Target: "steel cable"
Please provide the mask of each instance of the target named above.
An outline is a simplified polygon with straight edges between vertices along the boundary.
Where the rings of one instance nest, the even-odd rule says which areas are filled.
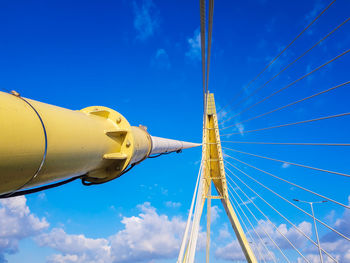
[[[240,196],[237,192],[227,180],[228,185],[232,188],[231,189],[236,195],[249,212],[253,217],[259,226],[259,222],[255,215],[254,214],[249,208],[247,205]],[[274,256],[271,252],[267,247],[265,243],[261,237],[258,233],[257,231],[256,233],[264,247],[270,255],[274,262],[276,262],[276,260]],[[266,236],[270,237],[268,233],[266,232],[264,228],[262,228]],[[241,207],[241,206],[242,205],[238,204],[239,207]],[[240,209],[244,210],[242,208]],[[270,239],[272,240],[271,237]],[[232,192],[231,193],[232,195]]]
[[[242,161],[236,158],[229,155],[225,154],[225,156],[244,164],[248,166],[264,173],[279,180],[287,183],[298,188],[308,192],[322,198],[341,206],[345,208],[350,209],[350,206],[344,205],[346,204],[341,203],[323,195],[317,193],[313,191],[296,184],[284,179],[277,176],[261,169]]]
[[[307,235],[301,230],[293,223],[281,213],[274,207],[268,202],[253,190],[250,188],[248,189],[250,189],[260,198],[269,206],[282,217],[290,224],[300,233],[306,238],[313,244],[318,247],[318,245]],[[337,262],[337,260],[332,257],[329,253],[322,248],[319,248],[334,261]],[[233,173],[232,172],[229,168],[226,167],[231,173],[233,175],[243,183],[242,180]]]
[[[323,94],[336,89],[344,86],[350,84],[350,81],[348,81],[338,85],[322,91],[314,94],[312,95],[298,100],[283,106],[279,107],[275,109],[256,116],[242,121],[238,122],[233,125],[228,126],[221,129],[222,130],[229,129],[227,128],[233,127],[240,124],[265,116],[285,108],[292,106],[296,104],[307,100]]]
[[[348,174],[338,172],[329,170],[327,170],[315,167],[305,165],[281,160],[268,157],[254,154],[237,150],[231,148],[223,147],[222,148],[232,151],[244,154],[249,155],[256,157],[274,161],[279,162],[301,167],[318,171],[325,172],[329,173],[343,176],[348,177],[350,177],[350,175]]]
[[[296,80],[292,82],[286,86],[276,91],[260,100],[254,104],[246,108],[245,108],[225,121],[226,122],[236,117],[249,110],[267,100],[279,93],[295,84],[300,81],[319,70],[329,64],[340,58],[350,52],[350,49],[348,49],[330,60],[314,69]],[[221,124],[223,123],[222,121]]]
[[[298,34],[282,51],[268,63],[269,64],[255,76],[248,84],[248,85],[241,89],[237,96],[236,96],[227,104],[222,108],[219,110],[218,114],[225,108],[235,100],[235,98],[239,97],[258,77],[264,72],[281,56],[297,39],[313,24],[320,18],[322,14],[326,12],[335,2],[337,0],[332,0],[326,7]]]
[[[310,48],[295,59],[271,78],[261,86],[253,91],[253,92],[243,99],[231,107],[230,111],[232,111],[244,102],[246,101],[253,96],[259,91],[263,88],[274,79],[303,57],[307,54],[317,46],[330,36],[345,24],[350,20],[350,18],[348,18],[344,21],[318,41]],[[226,120],[220,123],[221,125],[229,120]]]
[[[279,251],[285,259],[287,262],[291,262],[289,260],[278,245],[263,227],[262,228],[265,234],[271,241]],[[236,182],[231,178],[231,180],[241,192],[245,195],[249,202],[253,203],[253,200],[238,186]],[[258,219],[256,217],[248,207],[246,203],[243,202],[246,207],[250,212],[251,213],[258,224],[258,225],[260,224]],[[229,181],[227,181],[227,182],[229,186],[236,194],[242,201],[242,199],[237,192],[233,187]]]
[[[231,162],[227,162],[228,164],[242,173],[252,180],[254,181],[279,197],[283,200],[290,204],[310,217],[313,218],[312,215],[308,213],[304,210],[294,204],[285,198],[281,196],[263,184],[238,168],[230,163]],[[326,227],[330,230],[331,230],[348,241],[350,241],[350,238],[344,235],[338,231],[322,221],[316,218],[315,217],[316,221],[317,221]],[[226,168],[228,169],[227,166]]]

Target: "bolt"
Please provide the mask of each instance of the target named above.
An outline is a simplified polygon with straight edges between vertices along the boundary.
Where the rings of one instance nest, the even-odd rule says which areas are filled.
[[[120,166],[116,166],[115,169],[115,170],[119,171],[121,169]]]
[[[117,123],[119,124],[121,121],[121,117],[118,117],[116,120]]]
[[[20,97],[20,94],[14,90],[13,91],[12,89],[11,94],[17,97]]]
[[[127,141],[126,143],[126,147],[130,147],[131,144],[130,141]]]

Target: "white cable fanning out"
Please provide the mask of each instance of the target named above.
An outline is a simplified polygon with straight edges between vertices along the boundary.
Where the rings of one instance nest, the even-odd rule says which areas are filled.
[[[306,238],[314,245],[317,247],[318,247],[317,243],[314,241],[307,235],[301,230],[290,220],[286,217],[273,206],[262,197],[259,194],[246,184],[228,168],[226,167],[227,170],[239,180],[244,184],[254,193],[262,200],[272,209],[283,218],[290,224],[291,224],[294,229],[295,229]],[[338,262],[335,258],[322,248],[320,249],[330,258],[335,262]],[[319,220],[317,220],[320,222],[323,222]]]
[[[348,241],[350,241],[350,238],[344,235],[338,231],[322,221],[315,217],[314,217],[309,213],[297,206],[293,203],[288,200],[274,191],[260,182],[241,170],[237,167],[226,161],[228,164],[245,175],[252,180],[262,186],[269,191],[282,199],[308,216],[315,219],[317,221],[326,227],[330,230],[334,232]],[[225,167],[228,169],[230,168]],[[231,171],[230,171],[231,173],[233,172]]]
[[[239,162],[264,173],[279,180],[287,183],[298,188],[308,192],[322,198],[341,206],[345,208],[350,209],[350,206],[348,206],[332,199],[323,195],[317,193],[308,189],[291,182],[266,171],[249,164],[231,156],[226,154],[223,155]]]
[[[178,258],[177,263],[182,263],[183,261],[185,249],[187,241],[188,234],[189,228],[191,224],[192,217],[195,199],[196,199],[197,195],[198,186],[200,178],[202,171],[203,160],[202,158],[196,182],[192,200],[190,208],[186,225],[185,230],[182,241]]]
[[[350,84],[350,80],[345,82],[327,89],[313,94],[309,96],[303,98],[290,103],[279,107],[269,111],[250,118],[238,122],[233,125],[228,126],[222,129],[226,129],[230,127],[231,127],[256,119],[260,118],[275,112],[289,107],[295,105],[299,103],[313,98],[326,93],[332,91],[336,89],[347,85]]]
[[[223,122],[219,123],[222,125],[223,123],[228,121],[240,115],[254,107],[269,99],[279,93],[283,91],[297,83],[302,80],[321,69],[327,65],[331,63],[350,52],[350,49],[348,49],[325,63],[308,72],[308,73],[300,77],[294,81],[267,96],[260,100],[254,104],[246,108],[245,108],[239,112],[227,119]]]
[[[203,193],[203,165],[202,168],[202,172],[200,178],[198,190],[197,197],[193,219],[192,227],[188,245],[187,248],[187,252],[186,256],[185,263],[193,263],[194,261],[195,254],[198,237],[199,228],[200,222],[203,206],[203,200],[204,202]]]
[[[263,213],[261,209],[257,206],[253,200],[249,198],[246,194],[234,181],[229,175],[227,172],[227,177],[244,193],[246,197],[248,197],[252,203],[256,208],[269,222],[269,223],[273,225],[273,226],[280,235],[285,238],[288,243],[292,246],[295,251],[305,259],[305,261],[309,262],[305,257],[293,244],[278,228],[266,215],[267,214]],[[288,258],[287,261],[289,262]]]
[[[289,165],[297,166],[305,168],[323,172],[339,175],[347,177],[350,177],[350,175],[345,173],[338,172],[330,170],[323,169],[306,165],[297,163],[290,162],[282,160],[276,159],[269,157],[259,155],[241,151],[234,149],[226,147],[221,147],[223,148],[232,151],[237,152],[243,154],[252,156],[265,159],[282,163],[291,164]]]
[[[243,200],[236,190],[233,187],[229,181],[227,181],[227,182],[229,186],[236,195],[240,199],[242,203],[253,217],[255,221],[256,221],[258,226],[260,225],[259,222],[259,221],[255,215],[249,207],[248,208],[247,202],[243,201]],[[284,255],[282,251],[279,247],[271,237],[262,225],[261,227],[262,229],[265,234],[277,248],[281,254],[285,257],[285,259],[289,262],[288,258]],[[264,243],[263,243],[264,245],[274,262],[276,262],[276,260],[274,256]],[[251,202],[251,200],[252,199],[248,198],[249,202]],[[237,187],[239,186],[234,182]],[[240,187],[239,189],[241,190]]]
[[[257,232],[256,232],[254,227],[249,220],[249,219],[244,212],[241,207],[240,207],[238,202],[231,193],[232,198],[230,198],[232,205],[235,202],[240,209],[243,214],[247,220],[250,224],[253,230],[258,237]],[[263,256],[262,255],[257,242],[252,238],[252,236],[248,230],[247,228],[247,233],[249,233],[251,239],[253,244],[259,255],[260,259],[261,259],[266,263],[266,262]],[[237,207],[236,209],[237,213],[238,213]],[[242,219],[241,217],[242,222],[245,222]],[[234,202],[232,202],[232,200],[233,198]]]
[[[240,220],[240,221],[244,227],[245,229],[245,234],[246,232],[249,236],[252,243],[254,243],[255,246],[251,249],[253,249],[257,248],[256,243],[251,234],[249,230],[241,216],[238,209],[237,208],[235,204],[232,200],[230,195],[228,195],[229,200],[234,209]],[[249,243],[248,239],[247,240]]]
[[[273,80],[285,71],[295,63],[311,51],[317,46],[330,36],[349,21],[350,19],[350,18],[348,18],[344,21],[318,41],[310,48],[295,59],[286,66],[271,78],[262,85],[259,87],[253,90],[249,95],[238,102],[239,103],[234,104],[230,110],[232,111],[235,109],[244,102],[248,100],[248,99],[252,97],[262,89]],[[221,125],[229,120],[225,120],[225,121],[220,122],[220,126]]]
[[[249,86],[263,73],[283,54],[302,34],[313,24],[319,19],[321,15],[327,11],[335,2],[337,0],[333,0],[327,5],[325,9],[324,9],[307,25],[291,42],[275,57],[250,81],[247,86],[244,86],[237,95],[238,95],[222,108],[220,109],[219,113],[225,108],[229,105],[240,95],[245,91],[246,91]]]
[[[229,189],[228,189],[231,194],[232,197],[243,214],[252,228],[255,234],[258,238],[260,241],[260,242],[267,251],[270,255],[271,254],[269,250],[264,243],[261,237],[256,230],[254,226],[251,222],[247,215],[245,213],[243,209],[237,200]],[[265,262],[266,262],[265,257],[263,257],[259,248],[259,242],[257,242],[257,248],[259,252],[260,256],[261,259]],[[275,263],[276,262],[274,257],[272,255],[272,257]],[[243,200],[240,201],[243,202]]]

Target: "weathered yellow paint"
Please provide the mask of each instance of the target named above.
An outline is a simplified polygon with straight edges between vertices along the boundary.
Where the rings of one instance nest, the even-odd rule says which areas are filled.
[[[131,162],[133,157],[140,156],[140,151],[149,153],[151,149],[148,132],[139,131],[140,128],[134,127],[134,135],[128,121],[119,113],[109,108],[98,106],[89,107],[78,111],[74,111],[9,94],[0,91],[0,193],[10,193],[19,189],[31,187],[79,175],[86,174],[86,179],[91,182],[104,182],[117,178]],[[42,125],[33,107],[42,118],[47,134],[47,155],[38,175],[33,178],[43,159],[45,148],[45,139]],[[135,147],[135,136],[143,135],[142,139],[136,138],[138,147]],[[141,141],[148,136],[148,141]],[[32,105],[32,109],[28,103]]]
[[[221,199],[223,205],[243,251],[247,261],[253,263],[257,262],[253,252],[247,240],[243,230],[229,199],[228,195],[225,172],[222,153],[216,110],[214,98],[214,94],[207,93],[207,114],[205,117],[205,130],[204,135],[205,149],[204,151],[205,155],[204,184],[204,192],[205,198],[210,199],[216,198]],[[213,182],[219,196],[211,196],[210,187],[211,182]],[[207,238],[207,244],[209,241],[209,235]],[[208,251],[207,252],[207,259],[209,258]]]

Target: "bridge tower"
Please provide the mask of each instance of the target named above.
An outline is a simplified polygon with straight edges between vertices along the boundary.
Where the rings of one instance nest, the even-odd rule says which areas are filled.
[[[220,199],[234,231],[244,254],[248,262],[252,263],[256,263],[257,261],[230,201],[227,188],[226,178],[223,159],[218,123],[214,97],[214,93],[206,93],[206,109],[204,119],[203,133],[202,160],[201,174],[198,186],[197,198],[192,225],[190,220],[192,207],[191,208],[189,218],[185,232],[177,263],[190,263],[194,262],[195,253],[198,236],[200,220],[205,202],[207,202],[207,227],[206,262],[209,263],[210,237],[211,213],[211,199]],[[187,231],[190,223],[192,227],[190,237],[187,239]],[[212,184],[216,190],[216,196],[212,192]],[[197,193],[195,190],[194,198]]]

